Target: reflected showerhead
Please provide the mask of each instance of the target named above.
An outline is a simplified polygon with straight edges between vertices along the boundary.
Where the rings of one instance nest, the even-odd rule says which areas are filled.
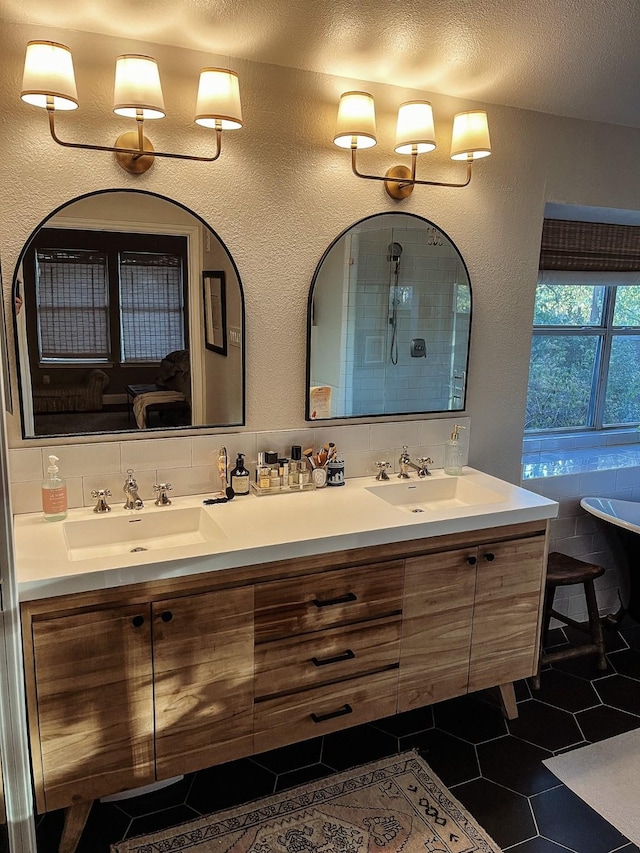
[[[391,242],[388,247],[388,253],[387,260],[390,262],[399,262],[403,249],[402,245],[397,242]]]

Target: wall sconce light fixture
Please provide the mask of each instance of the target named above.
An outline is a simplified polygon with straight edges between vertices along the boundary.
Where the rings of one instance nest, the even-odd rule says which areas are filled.
[[[79,106],[71,50],[64,45],[48,41],[31,41],[27,44],[21,97],[25,102],[47,110],[51,137],[56,143],[69,148],[114,152],[120,166],[132,174],[140,174],[148,170],[156,157],[211,162],[220,157],[222,131],[242,128],[242,120],[238,76],[234,71],[217,68],[201,69],[196,106],[195,123],[216,131],[216,149],[214,155],[209,157],[155,151],[151,142],[144,134],[144,121],[163,118],[166,114],[157,63],[152,57],[136,55],[120,55],[116,61],[113,110],[115,114],[136,119],[137,129],[120,134],[113,147],[62,141],[55,131],[55,112],[75,110]]]
[[[436,149],[433,114],[431,103],[421,100],[409,101],[401,105],[398,112],[395,148],[395,153],[411,155],[411,167],[404,165],[393,166],[382,176],[364,174],[358,170],[356,159],[358,149],[376,146],[375,104],[371,94],[364,92],[346,92],[341,95],[334,139],[334,143],[341,148],[350,148],[352,171],[356,176],[367,179],[383,181],[387,192],[392,198],[401,199],[410,196],[415,185],[427,185],[451,187],[464,187],[470,183],[473,160],[489,156],[491,152],[487,116],[485,110],[472,110],[459,113],[454,116],[450,156],[452,160],[466,161],[466,179],[458,183],[422,180],[416,178],[417,155]]]

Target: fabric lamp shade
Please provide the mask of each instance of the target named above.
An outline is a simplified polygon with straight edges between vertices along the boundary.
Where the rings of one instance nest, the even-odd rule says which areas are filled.
[[[402,104],[399,108],[396,131],[395,152],[401,154],[422,153],[433,151],[436,147],[433,114],[431,104],[426,101],[411,101]]]
[[[460,113],[454,116],[450,156],[452,160],[460,160],[477,159],[491,155],[491,146],[488,127],[487,115],[484,110],[472,110]]]
[[[368,148],[376,145],[375,105],[373,97],[367,92],[347,92],[342,94],[339,105],[338,114],[334,138],[334,143],[340,148],[350,148],[354,141],[356,148]]]
[[[122,55],[117,58],[116,63],[113,112],[122,116],[135,118],[139,115],[145,119],[159,119],[165,116],[164,102],[157,63],[152,57],[137,55]]]
[[[234,72],[226,69],[214,68],[203,68],[200,73],[196,109],[195,122],[205,127],[227,130],[238,129],[243,127],[238,75]]]
[[[47,41],[30,41],[27,45],[25,60],[21,97],[26,103],[43,108],[47,108],[47,97],[56,110],[75,110],[78,106],[78,101],[71,50],[64,45]]]

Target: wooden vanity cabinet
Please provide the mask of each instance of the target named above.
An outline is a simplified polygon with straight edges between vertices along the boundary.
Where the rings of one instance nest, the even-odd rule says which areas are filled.
[[[78,597],[71,596],[58,600],[59,613],[38,613],[38,601],[23,605],[23,618],[29,617],[30,633],[25,632],[26,670],[32,754],[38,811],[48,811],[136,787],[253,752],[253,657],[253,587],[247,587],[153,601],[68,611]]]
[[[508,714],[516,715],[512,681],[535,674],[546,556],[546,521],[381,545],[23,603],[22,612],[28,713],[37,807],[40,812],[70,806],[61,851],[73,851],[92,799],[327,733],[488,687],[500,687]]]
[[[546,537],[540,535],[417,556],[406,560],[402,651],[398,711],[404,711],[485,688],[499,686],[533,675],[536,667],[541,596],[544,585]]]

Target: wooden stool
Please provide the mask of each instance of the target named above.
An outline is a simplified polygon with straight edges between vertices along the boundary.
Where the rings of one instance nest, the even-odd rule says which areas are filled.
[[[602,629],[600,621],[594,584],[594,580],[604,574],[605,569],[601,566],[583,561],[557,552],[553,552],[548,555],[547,573],[541,634],[541,644],[537,674],[533,678],[533,688],[537,690],[540,686],[540,672],[543,665],[588,654],[598,654],[598,668],[604,671],[607,667]],[[583,583],[589,619],[589,627],[559,613],[552,608],[557,587],[570,585]],[[544,642],[548,632],[551,617],[580,630],[590,633],[592,641],[590,644],[578,645],[565,649],[544,653]]]

